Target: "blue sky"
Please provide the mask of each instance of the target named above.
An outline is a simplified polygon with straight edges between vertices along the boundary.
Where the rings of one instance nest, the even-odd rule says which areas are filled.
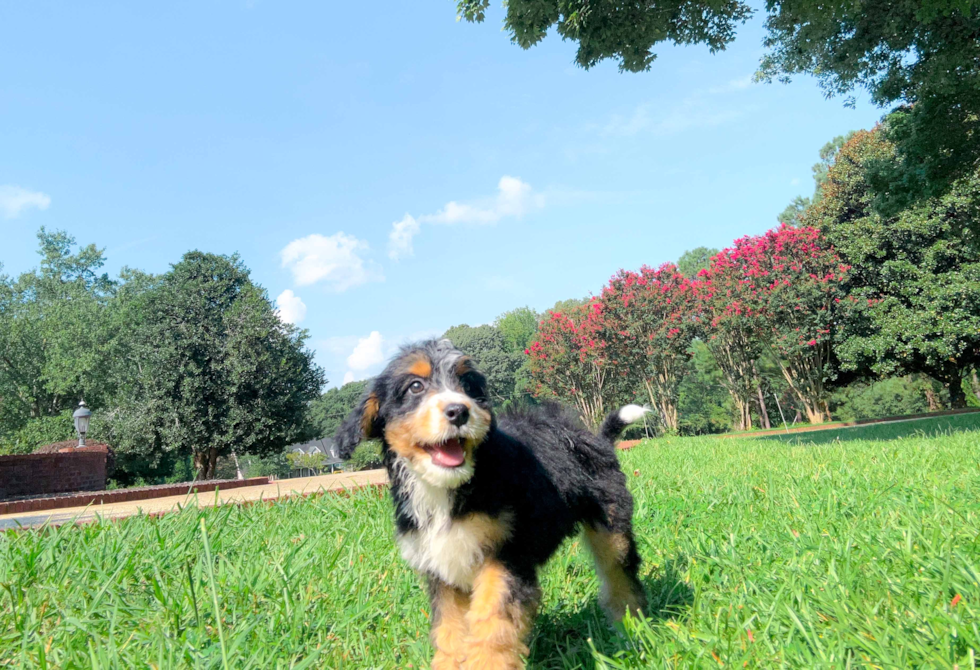
[[[462,323],[480,324],[517,305],[543,310],[561,299],[594,294],[617,269],[661,264],[698,245],[723,247],[740,235],[765,231],[792,197],[812,192],[810,169],[823,142],[848,130],[871,127],[883,113],[860,94],[853,110],[823,96],[813,79],[757,86],[749,81],[763,52],[761,16],[744,26],[729,50],[712,56],[705,47],[662,47],[650,73],[621,75],[612,62],[586,72],[573,66],[574,44],[553,36],[529,51],[520,50],[501,29],[502,9],[496,1],[483,25],[456,23],[453,2],[334,3],[213,1],[162,3],[5,3],[0,10],[0,260],[8,274],[35,266],[36,230],[43,225],[105,248],[111,273],[126,265],[161,273],[190,249],[239,254],[287,317],[307,329],[332,385],[374,374],[397,344]]]

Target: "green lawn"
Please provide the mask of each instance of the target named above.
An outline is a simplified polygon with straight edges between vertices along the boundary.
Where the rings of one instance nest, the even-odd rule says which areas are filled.
[[[789,444],[826,444],[839,441],[890,440],[911,437],[925,437],[940,436],[962,431],[971,431],[980,430],[980,413],[965,414],[849,427],[834,427],[824,430],[794,434],[792,433],[766,436],[759,439],[774,440]]]
[[[646,443],[621,455],[637,500],[637,531],[652,608],[649,620],[627,623],[625,636],[606,627],[596,603],[597,583],[580,542],[569,542],[543,573],[544,601],[530,649],[533,668],[738,667],[973,667],[980,644],[980,457],[974,432],[939,437],[797,446],[759,439],[672,439]],[[328,496],[268,505],[185,511],[163,517],[0,536],[0,666],[19,667],[337,667],[425,667],[429,658],[427,601],[419,579],[402,564],[393,546],[388,502],[381,491],[363,490],[350,497]]]

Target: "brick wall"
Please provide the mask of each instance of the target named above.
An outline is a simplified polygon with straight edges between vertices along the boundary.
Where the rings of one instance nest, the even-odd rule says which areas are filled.
[[[59,453],[14,455],[0,456],[0,500],[13,497],[82,491],[99,491],[105,489],[106,477],[107,449],[100,445]]]

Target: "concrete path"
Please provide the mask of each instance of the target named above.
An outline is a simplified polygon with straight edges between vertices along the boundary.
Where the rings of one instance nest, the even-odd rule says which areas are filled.
[[[59,525],[66,523],[81,523],[93,521],[97,518],[110,519],[121,518],[138,514],[162,514],[187,505],[210,506],[276,499],[298,495],[307,495],[323,491],[359,488],[367,485],[388,483],[385,470],[378,469],[352,473],[344,473],[314,477],[285,479],[265,485],[245,487],[230,490],[106,504],[93,504],[87,507],[65,508],[43,511],[0,515],[0,531],[21,527],[36,527],[44,524]]]

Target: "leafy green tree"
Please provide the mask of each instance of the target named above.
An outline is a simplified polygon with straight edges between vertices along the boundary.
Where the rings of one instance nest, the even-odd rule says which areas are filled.
[[[0,275],[0,437],[23,428],[27,422],[61,415],[64,411],[74,408],[82,397],[94,408],[100,408],[112,391],[114,381],[111,376],[111,343],[114,336],[110,311],[117,284],[99,272],[104,263],[103,253],[92,244],[75,250],[75,240],[63,232],[49,233],[42,228],[38,234],[41,262],[39,268],[23,273],[16,280]]]
[[[724,384],[722,372],[710,351],[702,340],[693,340],[690,350],[690,357],[686,374],[682,377],[678,390],[678,412],[680,419],[679,429],[682,434],[691,435],[720,433],[729,429],[732,425],[733,409],[731,400]]]
[[[505,348],[508,352],[520,354],[529,346],[537,332],[540,315],[529,307],[520,307],[501,314],[495,321],[494,325],[503,339]]]
[[[980,4],[973,0],[956,3],[933,0],[870,0],[819,2],[812,0],[769,0],[768,5],[766,52],[757,75],[763,80],[789,80],[793,75],[806,73],[817,77],[828,96],[848,95],[862,86],[880,106],[899,105],[900,116],[887,133],[896,146],[893,159],[880,174],[879,191],[902,191],[906,204],[912,200],[942,195],[957,179],[971,176],[980,158],[980,21]]]
[[[494,403],[501,407],[514,399],[517,373],[523,362],[523,353],[510,350],[502,333],[495,326],[487,325],[472,327],[464,324],[450,328],[443,336],[451,341],[457,348],[473,358],[487,379],[489,392]]]
[[[312,362],[312,352],[305,348],[306,333],[280,321],[264,291],[252,283],[238,256],[226,257],[194,251],[190,252],[139,299],[143,318],[131,350],[140,363],[128,403],[122,404],[112,419],[117,452],[192,454],[199,478],[213,477],[217,459],[232,452],[268,455],[281,450],[284,445],[307,438],[312,431],[307,419],[308,404],[317,397],[324,381],[322,371]]]
[[[506,4],[507,12],[504,24],[514,43],[526,49],[540,42],[553,26],[562,38],[579,42],[575,62],[587,70],[607,58],[617,59],[621,71],[639,72],[648,69],[656,57],[652,47],[665,42],[679,45],[706,44],[712,52],[724,49],[734,38],[736,25],[744,22],[751,14],[750,6],[737,0],[719,0],[715,2],[692,0],[673,0],[666,2],[612,0],[599,4],[586,0],[509,0]],[[482,22],[490,0],[457,0],[457,16],[468,21]]]
[[[701,246],[684,252],[678,261],[677,266],[677,270],[689,280],[694,281],[697,277],[699,272],[709,268],[711,258],[719,253],[719,249],[705,247]]]
[[[823,200],[807,212],[803,222],[819,227],[850,267],[849,306],[846,335],[836,349],[845,366],[855,370],[867,369],[881,376],[923,372],[945,385],[952,407],[965,406],[962,377],[980,362],[980,253],[977,249],[974,226],[980,215],[980,179],[976,176],[956,182],[947,194],[917,203],[892,216],[884,216],[874,209],[876,194],[869,181],[868,166],[895,155],[895,147],[880,128],[872,132],[860,132],[842,148],[823,190]]]
[[[317,436],[323,438],[332,438],[342,422],[355,407],[368,386],[371,380],[363,380],[348,383],[338,388],[330,388],[312,403],[310,409],[310,420],[316,428]]]

